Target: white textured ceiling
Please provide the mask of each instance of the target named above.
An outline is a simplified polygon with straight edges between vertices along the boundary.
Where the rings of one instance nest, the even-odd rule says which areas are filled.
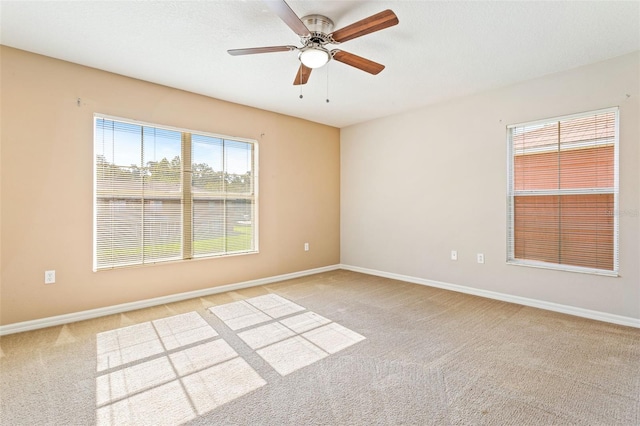
[[[338,127],[342,127],[449,99],[525,80],[640,50],[640,1],[557,2],[529,1],[508,2],[486,1],[461,2],[447,1],[287,1],[299,17],[314,13],[326,15],[335,22],[335,30],[387,8],[394,10],[399,19],[399,25],[343,43],[339,48],[386,65],[386,69],[374,76],[333,60],[324,68],[313,71],[308,84],[301,88],[292,84],[299,64],[295,51],[234,57],[226,53],[227,49],[236,48],[299,44],[298,37],[261,1],[1,1],[1,44],[229,101],[287,114]]]

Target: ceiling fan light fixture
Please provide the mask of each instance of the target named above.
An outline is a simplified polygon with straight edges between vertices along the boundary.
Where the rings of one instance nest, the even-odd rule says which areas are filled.
[[[293,85],[302,85],[306,84],[313,69],[323,67],[332,59],[373,75],[380,73],[385,67],[383,65],[359,56],[337,49],[330,50],[325,46],[331,44],[339,44],[398,24],[399,20],[393,11],[388,9],[333,31],[334,24],[332,20],[323,15],[316,14],[299,17],[284,0],[264,0],[270,9],[292,30],[299,36],[302,47],[290,45],[232,49],[228,50],[229,55],[236,56],[275,52],[298,51],[298,58],[301,63]]]
[[[310,47],[300,52],[299,58],[303,65],[309,68],[318,68],[324,66],[330,59],[330,53],[326,49],[319,47]]]

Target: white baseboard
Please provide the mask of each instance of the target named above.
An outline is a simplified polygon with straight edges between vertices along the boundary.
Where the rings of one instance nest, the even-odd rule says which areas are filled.
[[[290,279],[341,269],[449,290],[547,310],[631,327],[640,328],[640,319],[591,310],[491,291],[393,273],[343,264],[334,265],[264,278],[177,294],[72,313],[0,326],[0,336],[70,323],[159,305],[251,287],[269,284]]]
[[[580,317],[602,321],[631,327],[640,328],[640,319],[587,309],[512,295],[470,287],[403,275],[354,266],[341,264],[340,269],[346,270],[393,279],[422,285],[444,289],[478,296],[547,310],[563,313]]]
[[[0,336],[10,334],[38,329],[120,313],[200,297],[267,284],[340,269],[340,264],[323,267],[286,274],[215,287],[160,297],[116,305],[61,315],[11,324],[0,326]]]

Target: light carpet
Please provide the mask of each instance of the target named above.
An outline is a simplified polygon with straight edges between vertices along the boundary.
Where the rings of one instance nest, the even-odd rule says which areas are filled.
[[[476,425],[640,425],[640,330],[393,280],[342,270],[50,328],[0,337],[0,425],[172,425],[177,424],[200,425]]]

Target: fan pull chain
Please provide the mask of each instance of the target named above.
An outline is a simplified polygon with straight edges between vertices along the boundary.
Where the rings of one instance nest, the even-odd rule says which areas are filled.
[[[299,86],[300,88],[300,93],[299,98],[302,99],[303,99],[302,89],[303,87],[302,81],[303,79],[303,72],[300,72],[300,82]]]
[[[326,69],[327,84],[326,89],[326,103],[328,103],[330,102],[329,97],[329,65],[327,62]]]

